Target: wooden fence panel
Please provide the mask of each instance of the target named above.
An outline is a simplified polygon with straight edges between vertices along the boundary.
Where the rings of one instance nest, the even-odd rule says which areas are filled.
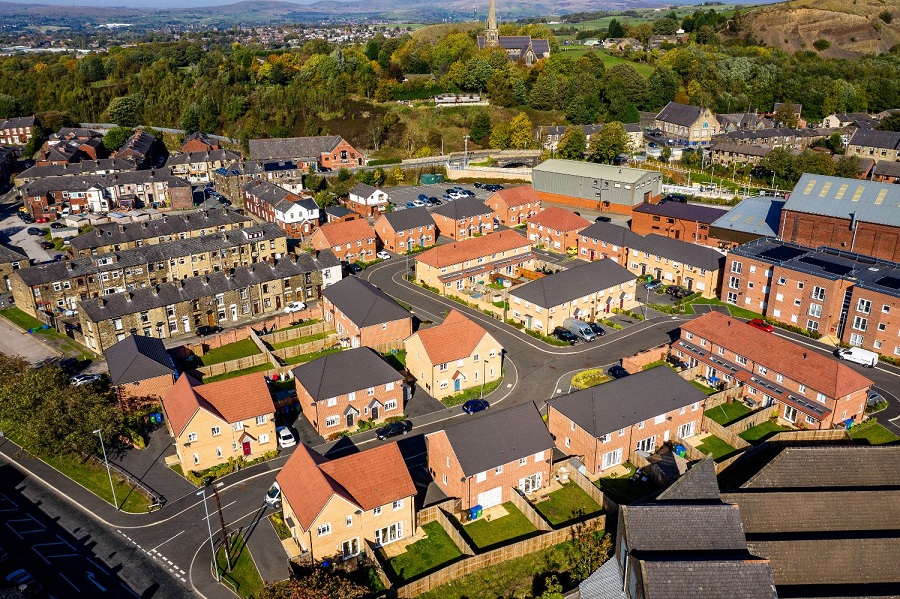
[[[336,340],[334,336],[329,336],[328,338],[316,340],[301,344],[274,350],[273,354],[278,357],[284,360],[305,354],[323,350],[331,347],[335,345]]]
[[[521,493],[518,489],[513,489],[511,496],[511,501],[515,507],[519,509],[531,523],[535,528],[541,531],[547,531],[552,530],[552,526],[544,518]]]
[[[770,420],[773,416],[777,416],[778,411],[778,407],[770,407],[759,410],[748,415],[741,419],[726,426],[728,430],[736,434],[742,433],[752,428]]]
[[[579,469],[577,464],[570,457],[569,462],[569,479],[573,482],[602,507],[604,504],[604,495],[601,490],[586,477]]]
[[[277,331],[265,335],[261,335],[260,338],[271,345],[293,340],[295,339],[333,330],[332,323],[326,323],[321,321],[305,326]]]
[[[736,449],[744,449],[751,445],[736,434],[704,415],[702,419],[701,428],[707,430],[712,434],[718,437]]]

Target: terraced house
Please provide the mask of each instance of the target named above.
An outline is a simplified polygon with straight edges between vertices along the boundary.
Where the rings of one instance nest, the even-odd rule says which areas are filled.
[[[491,195],[485,203],[494,213],[500,224],[512,227],[522,224],[529,218],[540,212],[541,206],[540,198],[531,186],[524,185],[501,190]]]
[[[307,302],[317,298],[323,288],[341,278],[340,262],[329,252],[320,252],[317,257],[304,253],[269,262],[263,262],[119,293],[84,300],[79,303],[79,317],[85,345],[96,351],[102,351],[131,334],[165,338],[194,331],[198,326],[223,324],[258,315],[280,312],[285,304],[298,300]]]
[[[392,252],[403,253],[418,248],[428,248],[435,245],[437,236],[436,225],[429,211],[423,207],[390,212],[383,215],[375,221],[374,228],[384,248]]]
[[[627,268],[636,275],[641,276],[651,275],[666,285],[679,285],[693,292],[700,292],[704,298],[714,298],[718,296],[725,258],[723,254],[711,248],[655,234],[631,237]]]
[[[224,167],[216,169],[210,175],[218,191],[230,199],[242,199],[242,187],[248,183],[266,181],[277,185],[293,193],[297,193],[303,190],[303,165],[291,160],[279,161],[236,161]]]
[[[112,158],[107,158],[96,160],[85,160],[76,163],[61,165],[33,166],[15,175],[13,181],[16,188],[21,192],[25,186],[34,181],[50,177],[63,176],[96,175],[104,175],[119,172],[136,170],[136,166],[128,161]]]
[[[51,312],[55,310],[74,309],[79,301],[87,299],[227,270],[256,263],[279,259],[287,253],[286,237],[275,225],[266,224],[257,226],[104,254],[95,255],[40,265],[32,272],[18,271],[12,279],[13,293],[20,308],[34,315],[39,311]]]
[[[211,150],[181,153],[170,156],[166,163],[172,174],[186,180],[195,185],[211,181],[212,172],[242,158],[238,152],[224,149]]]
[[[577,252],[577,242],[579,232],[590,225],[589,221],[572,212],[557,207],[551,206],[528,219],[527,231],[528,239],[535,245],[557,253],[569,252],[573,254]]]
[[[22,117],[15,117],[6,119],[0,122],[0,145],[21,146],[26,145],[30,140],[33,135],[35,128],[40,125],[39,119],[35,116],[24,116]]]
[[[320,209],[314,200],[297,194],[267,181],[252,181],[243,186],[242,192],[243,204],[247,211],[268,222],[277,224],[289,237],[301,239],[312,234],[318,228],[320,221]]]

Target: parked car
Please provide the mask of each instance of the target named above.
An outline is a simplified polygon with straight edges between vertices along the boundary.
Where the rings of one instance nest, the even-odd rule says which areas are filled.
[[[73,309],[67,308],[61,308],[59,311],[62,316],[67,317],[73,317],[78,315],[78,311]]]
[[[81,386],[101,381],[103,378],[103,376],[99,374],[78,374],[70,378],[70,383],[74,386]]]
[[[278,482],[274,482],[267,492],[265,496],[265,503],[277,509],[281,506],[281,490],[280,486]]]
[[[390,423],[383,427],[379,428],[376,432],[377,438],[381,440],[395,436],[401,435],[405,435],[411,431],[413,424],[407,420],[405,421],[401,421]]]
[[[483,187],[484,185],[484,184],[480,182],[476,182],[472,185],[476,188],[479,189]]]
[[[489,402],[483,399],[473,399],[465,402],[462,408],[463,412],[467,414],[473,414],[485,410],[489,408]]]
[[[279,447],[282,449],[288,448],[296,445],[296,439],[290,429],[286,426],[280,426],[275,428]]]
[[[18,569],[6,576],[6,582],[18,590],[27,597],[35,597],[41,594],[43,590],[41,586],[30,573],[23,569]]]
[[[620,365],[614,365],[609,368],[608,373],[611,376],[616,379],[624,378],[630,375],[630,373]]]
[[[885,401],[883,397],[879,393],[873,389],[870,389],[867,393],[867,406],[872,407],[876,405],[881,402]]]
[[[676,285],[672,285],[667,287],[665,293],[671,296],[675,299],[681,299],[691,294],[688,290]]]
[[[232,202],[226,198],[222,197],[219,197],[217,201],[222,205],[225,206],[231,206]]]
[[[197,336],[202,337],[215,334],[223,331],[223,328],[219,326],[208,326],[204,325],[197,328],[196,331]]]
[[[42,236],[46,233],[43,229],[35,227],[30,227],[26,230],[28,234],[34,236]]]
[[[599,216],[595,218],[595,222],[603,222],[607,223],[611,222],[612,219],[609,217],[603,216]]]
[[[57,365],[63,372],[67,374],[72,375],[76,373],[81,369],[80,365],[80,361],[76,358],[66,358],[59,361]]]
[[[65,228],[67,226],[66,225],[60,222],[57,221],[50,224],[50,228],[57,229]]]
[[[34,218],[33,217],[26,213],[19,213],[19,218],[24,222],[27,224],[31,224],[35,222]]]
[[[766,322],[765,320],[756,318],[758,319],[753,319],[748,322],[749,325],[760,330],[771,333],[774,331],[774,326]]]
[[[55,246],[55,244],[51,242],[47,241],[41,241],[40,244],[41,248],[46,250],[47,249],[53,249]]]
[[[576,318],[567,317],[563,321],[562,326],[582,341],[589,342],[594,341],[596,337],[591,327],[586,323]]]
[[[416,204],[414,202],[410,201],[411,202],[406,202],[405,207],[408,208],[415,208],[416,206]]]
[[[306,303],[299,301],[295,301],[287,304],[283,311],[286,314],[302,311],[306,309]]]
[[[387,251],[383,250],[376,252],[376,257],[383,260],[387,260],[391,258],[391,255]]]
[[[662,282],[658,279],[654,279],[649,282],[647,282],[644,286],[646,290],[653,290],[657,289],[662,286]]]
[[[457,191],[460,194],[464,197],[475,197],[475,193],[469,190],[463,189],[461,189]]]
[[[597,338],[598,337],[605,335],[605,331],[600,325],[595,322],[589,322],[588,324],[591,329]]]
[[[428,196],[425,194],[423,193],[418,195],[418,199],[424,202],[425,202],[428,200]]]
[[[579,339],[575,335],[565,328],[561,327],[556,327],[552,333],[555,338],[561,341],[568,342],[571,346],[577,343]]]
[[[348,264],[347,265],[347,269],[348,273],[353,274],[357,274],[362,271],[362,267],[355,263],[350,263]]]
[[[417,199],[412,202],[415,208],[416,207],[426,207],[426,203],[424,201],[420,200]]]
[[[443,203],[439,198],[435,197],[431,197],[429,198],[428,199],[428,203],[432,206],[439,206],[443,204]]]

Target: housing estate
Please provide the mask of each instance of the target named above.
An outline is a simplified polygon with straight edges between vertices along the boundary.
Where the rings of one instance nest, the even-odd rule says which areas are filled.
[[[399,348],[404,340],[412,334],[412,315],[379,289],[367,281],[350,276],[322,291],[322,307],[326,322],[333,322],[338,335],[348,339],[352,347],[366,346],[379,348],[388,345]]]
[[[347,198],[344,203],[346,207],[364,217],[373,217],[386,212],[389,201],[389,196],[385,191],[363,183],[359,183],[349,190]]]
[[[532,171],[533,187],[541,200],[573,207],[625,214],[630,214],[634,206],[651,201],[662,194],[662,176],[659,172],[569,160],[550,159],[536,166]]]
[[[532,244],[559,253],[567,252],[572,253],[577,252],[577,242],[579,232],[590,225],[589,221],[570,211],[555,206],[551,206],[544,209],[536,215],[528,218],[527,223],[527,235]]]
[[[269,139],[250,139],[249,144],[250,155],[253,160],[268,162],[290,160],[302,165],[304,172],[328,171],[363,166],[367,163],[365,156],[340,136],[318,136],[314,137],[304,137]]]
[[[251,181],[244,185],[242,189],[243,204],[247,211],[267,222],[274,223],[289,237],[302,239],[310,235],[318,228],[320,221],[320,209],[314,200],[308,197],[298,195],[273,183],[266,181]]]
[[[692,367],[700,367],[701,373],[713,383],[722,382],[730,387],[742,385],[745,401],[763,407],[777,406],[781,418],[794,425],[812,429],[828,429],[850,423],[858,423],[865,419],[866,395],[874,382],[837,360],[820,354],[776,335],[751,327],[743,322],[717,312],[711,312],[681,325],[680,338],[672,344],[671,352]]]
[[[363,552],[366,542],[380,548],[414,534],[416,525],[414,500],[416,489],[396,443],[391,443],[335,459],[329,460],[301,443],[275,478],[281,488],[284,521],[303,557],[317,563],[326,559],[340,561],[352,558]]]
[[[375,259],[376,245],[376,233],[370,224],[364,219],[356,219],[352,220],[332,222],[324,224],[315,231],[310,238],[311,246],[317,250],[330,250],[343,261],[350,263],[371,261]]]
[[[478,387],[499,379],[502,371],[503,349],[499,342],[482,327],[458,311],[451,309],[440,325],[422,329],[404,341],[406,352],[406,367],[425,391],[437,399],[442,399],[469,389]]]
[[[326,437],[342,431],[355,430],[361,421],[380,422],[390,417],[403,415],[404,406],[404,388],[402,375],[369,347],[358,347],[346,351],[329,354],[293,369],[299,406],[304,416],[312,425],[318,433]]]
[[[630,229],[610,223],[596,222],[581,230],[578,240],[578,255],[581,259],[591,261],[608,258],[614,260],[622,266],[627,266],[628,249],[633,243],[637,235],[632,233]]]
[[[526,329],[540,331],[548,335],[567,318],[575,318],[590,322],[614,309],[631,309],[638,306],[634,274],[611,259],[604,259],[577,266],[510,288],[508,314],[511,319],[523,323]]]
[[[161,339],[140,335],[131,335],[110,346],[103,352],[109,372],[111,385],[115,390],[120,403],[125,410],[161,402],[175,383],[178,372]]]
[[[429,471],[437,485],[447,496],[459,499],[461,511],[478,505],[485,509],[507,502],[516,489],[528,495],[549,486],[554,443],[535,405],[529,402],[498,410],[490,410],[476,417],[461,420],[447,426],[442,430],[425,435]]]
[[[427,208],[420,207],[398,211],[393,211],[384,214],[375,221],[374,226],[375,231],[384,249],[398,253],[402,253],[418,249],[428,248],[435,245],[437,237],[436,224]]]
[[[768,196],[751,196],[745,198],[736,206],[732,208],[714,221],[709,228],[709,238],[716,240],[716,246],[722,249],[730,249],[742,244],[764,237],[777,237],[780,225],[781,215],[785,200]]]
[[[484,203],[493,211],[496,221],[505,226],[514,227],[524,223],[529,218],[537,214],[541,207],[540,199],[532,186],[525,185],[503,189],[494,193]]]
[[[8,118],[0,122],[0,145],[21,146],[28,144],[32,137],[35,129],[40,123],[36,116],[25,116],[19,117]]]
[[[168,156],[168,151],[160,139],[139,129],[115,152],[113,157],[132,162],[140,169],[163,166]]]
[[[650,275],[666,284],[680,285],[691,291],[701,293],[704,298],[717,298],[722,279],[722,270],[726,257],[717,250],[697,244],[655,234],[631,237],[627,267],[634,275],[643,276]]]
[[[843,131],[838,128],[805,128],[795,129],[782,127],[764,129],[742,130],[720,133],[713,141],[717,144],[722,143],[743,146],[757,146],[770,151],[775,148],[783,148],[801,151],[807,148],[816,141],[825,140],[833,134]],[[752,155],[748,154],[748,160],[752,160]]]
[[[655,234],[715,247],[719,244],[715,238],[710,238],[709,230],[712,223],[727,213],[729,210],[706,206],[669,201],[665,201],[658,204],[644,203],[634,208],[630,225],[631,230],[640,235]]]
[[[720,125],[716,117],[709,109],[670,101],[655,117],[655,126],[662,131],[665,136],[678,145],[695,146],[706,146],[710,144],[712,137],[720,132]]]
[[[230,199],[242,199],[242,190],[245,185],[251,182],[267,181],[294,193],[300,193],[303,189],[303,165],[291,160],[279,161],[236,161],[224,167],[214,170],[210,175],[218,191]]]
[[[169,432],[175,440],[176,452],[183,470],[199,472],[233,459],[251,460],[271,451],[276,451],[274,404],[265,378],[259,372],[213,383],[201,384],[184,372],[161,401]]]
[[[435,209],[431,213],[437,227],[439,234],[454,240],[461,240],[492,232],[495,225],[495,216],[493,210],[481,201],[473,197],[465,197],[444,204]]]
[[[225,149],[214,149],[179,153],[169,157],[166,163],[172,174],[187,180],[194,185],[211,182],[211,173],[236,161],[241,159],[241,155],[237,152]]]

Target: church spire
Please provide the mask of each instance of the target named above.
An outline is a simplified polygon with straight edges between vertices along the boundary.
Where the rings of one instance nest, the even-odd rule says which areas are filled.
[[[498,27],[497,26],[495,6],[495,0],[489,0],[489,7],[487,19],[487,24],[485,32],[485,47],[495,47],[499,45]]]

